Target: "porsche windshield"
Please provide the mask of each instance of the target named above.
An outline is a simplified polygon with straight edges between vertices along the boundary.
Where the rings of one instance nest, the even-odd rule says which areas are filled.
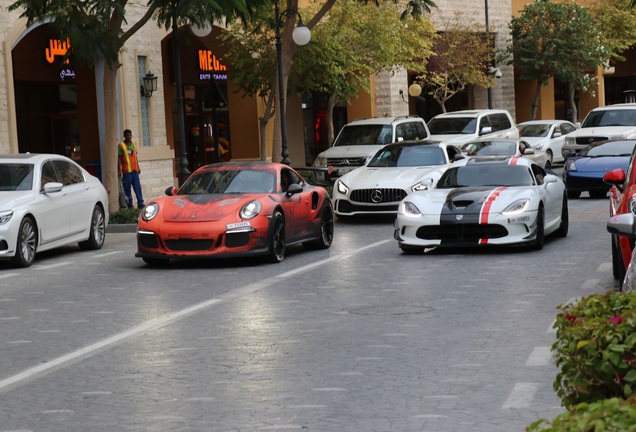
[[[237,170],[228,170],[221,169],[217,170],[206,170],[198,172],[191,176],[179,191],[179,194],[209,194],[274,193],[276,190],[276,175],[274,171],[264,170],[251,170],[247,169]]]
[[[385,145],[392,142],[392,127],[389,125],[378,125],[367,124],[363,125],[346,125],[341,131],[333,145],[334,147],[341,146],[368,145]]]
[[[420,166],[441,165],[446,163],[443,149],[437,146],[427,145],[392,145],[384,148],[376,153],[367,166],[370,167],[405,167]]]
[[[443,189],[463,187],[490,186],[529,186],[534,184],[534,179],[528,167],[520,165],[512,165],[494,164],[490,165],[482,164],[469,165],[451,168],[445,171],[438,182],[436,188]]]
[[[32,190],[33,182],[33,173],[34,167],[32,164],[2,163],[0,166],[0,191]]]

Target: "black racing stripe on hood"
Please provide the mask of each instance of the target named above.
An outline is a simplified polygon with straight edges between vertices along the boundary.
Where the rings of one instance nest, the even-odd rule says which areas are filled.
[[[440,224],[450,223],[454,224],[459,223],[479,223],[480,212],[486,199],[492,193],[493,188],[485,188],[458,188],[450,191],[442,208],[440,219]],[[457,219],[457,216],[462,216],[461,221]]]

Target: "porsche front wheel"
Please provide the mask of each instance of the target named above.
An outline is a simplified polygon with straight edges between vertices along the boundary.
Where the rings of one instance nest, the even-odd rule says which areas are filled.
[[[324,205],[321,219],[319,237],[318,239],[303,243],[303,246],[308,249],[326,249],[330,247],[333,241],[334,225],[334,213],[330,204],[326,204]]]
[[[286,248],[286,244],[285,223],[283,215],[278,210],[272,215],[271,230],[269,241],[270,244],[267,259],[270,263],[279,263],[284,259]]]

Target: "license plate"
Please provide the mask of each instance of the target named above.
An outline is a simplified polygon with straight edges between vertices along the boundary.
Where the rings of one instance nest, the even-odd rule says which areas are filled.
[[[522,216],[514,218],[508,218],[508,223],[523,223],[530,222],[530,216],[526,215],[527,216]]]
[[[226,225],[226,229],[231,229],[245,227],[251,227],[250,222],[239,222],[235,223],[229,224]]]

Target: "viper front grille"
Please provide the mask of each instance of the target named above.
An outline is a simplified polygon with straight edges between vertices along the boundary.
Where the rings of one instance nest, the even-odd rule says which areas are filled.
[[[459,242],[475,242],[481,239],[490,239],[501,238],[507,236],[508,232],[506,228],[500,225],[492,224],[445,224],[437,226],[428,226],[420,227],[416,233],[417,238],[428,240],[440,240],[450,242],[456,241]]]
[[[407,192],[398,188],[378,188],[374,189],[363,189],[353,190],[350,195],[350,200],[355,202],[375,204],[392,203],[398,203],[407,196]]]

